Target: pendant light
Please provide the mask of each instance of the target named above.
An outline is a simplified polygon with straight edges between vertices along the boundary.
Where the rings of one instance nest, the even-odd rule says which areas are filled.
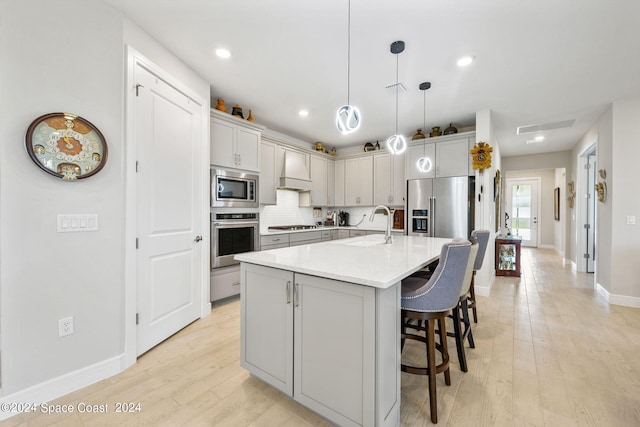
[[[336,125],[339,131],[344,135],[354,132],[360,127],[360,113],[357,107],[350,105],[350,47],[351,25],[351,1],[349,0],[348,5],[348,59],[347,82],[347,104],[338,109],[336,115]]]
[[[387,148],[394,154],[400,154],[405,151],[407,147],[407,143],[404,137],[398,133],[398,92],[399,84],[398,80],[399,72],[398,74],[399,66],[398,55],[404,51],[405,45],[404,41],[396,41],[391,44],[390,49],[391,53],[396,54],[396,81],[395,85],[396,95],[396,121],[395,134],[388,138],[387,143]]]
[[[432,167],[432,160],[426,156],[426,145],[427,144],[423,143],[423,156],[417,160],[416,165],[420,173],[426,173],[430,171]],[[423,105],[423,129],[426,129],[426,92],[431,86],[431,82],[424,82],[419,85],[419,89],[423,91],[424,96]]]

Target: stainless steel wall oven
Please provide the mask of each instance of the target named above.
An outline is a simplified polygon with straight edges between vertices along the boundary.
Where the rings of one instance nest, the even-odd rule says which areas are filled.
[[[259,212],[211,212],[211,269],[238,264],[240,263],[234,259],[234,255],[241,253],[255,251],[259,249]]]

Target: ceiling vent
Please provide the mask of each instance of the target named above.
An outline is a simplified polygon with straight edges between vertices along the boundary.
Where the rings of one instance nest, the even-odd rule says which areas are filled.
[[[519,135],[543,131],[568,127],[570,127],[575,123],[575,119],[569,120],[539,124],[523,126],[518,126],[516,134]]]
[[[396,83],[394,83],[385,87],[391,94],[396,94],[396,90],[397,92],[398,93],[402,93],[407,91],[406,87],[400,82]]]

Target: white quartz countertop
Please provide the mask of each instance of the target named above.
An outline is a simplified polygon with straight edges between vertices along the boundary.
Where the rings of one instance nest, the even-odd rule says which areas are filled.
[[[356,230],[385,232],[385,228],[381,228],[348,226],[319,226],[313,229],[295,230],[261,230],[260,235],[265,236],[271,235],[284,234],[306,232],[314,231],[335,230]],[[392,232],[400,233],[404,233],[404,229],[391,229]]]
[[[384,244],[384,235],[376,234],[346,239],[335,240],[299,246],[238,254],[234,259],[244,262],[348,282],[379,288],[387,288],[438,258],[443,244],[452,239],[393,235],[393,244]]]

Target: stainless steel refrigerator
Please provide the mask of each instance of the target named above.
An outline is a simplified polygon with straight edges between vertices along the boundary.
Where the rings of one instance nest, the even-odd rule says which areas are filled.
[[[459,237],[468,238],[474,226],[474,204],[472,199],[475,194],[475,177],[448,177],[446,178],[407,180],[407,222],[406,227],[408,235],[450,238]]]

